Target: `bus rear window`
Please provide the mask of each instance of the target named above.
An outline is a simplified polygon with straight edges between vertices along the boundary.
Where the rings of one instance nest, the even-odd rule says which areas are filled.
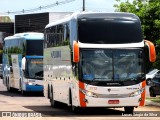
[[[143,38],[142,33],[140,22],[139,20],[135,19],[128,20],[124,19],[104,19],[100,18],[102,19],[80,19],[78,22],[78,35],[79,41],[83,43],[102,44],[115,44],[132,43],[141,42]]]

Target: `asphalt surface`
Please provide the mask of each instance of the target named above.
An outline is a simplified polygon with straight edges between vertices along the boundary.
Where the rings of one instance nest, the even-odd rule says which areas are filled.
[[[54,108],[50,107],[50,105],[49,100],[40,94],[32,93],[34,94],[29,94],[26,96],[21,95],[19,91],[11,92],[7,92],[6,87],[2,84],[2,80],[0,80],[0,114],[3,112],[9,111],[21,113],[31,112],[32,113],[40,113],[41,116],[38,116],[34,117],[34,119],[43,120],[47,120],[54,117],[54,120],[65,119],[63,120],[70,119],[79,120],[83,119],[88,120],[94,120],[116,119],[133,119],[138,117],[131,117],[123,116],[123,108],[114,108],[116,109],[110,108],[93,108],[85,110],[82,110],[83,112],[79,114],[76,114],[72,112],[68,106],[62,104],[59,108]],[[146,111],[148,115],[148,111],[153,112],[153,114],[157,114],[157,111],[160,111],[160,107],[148,104],[146,106],[142,107],[135,108],[135,111],[138,112],[142,112],[143,115]],[[33,117],[34,116],[32,116],[28,118],[23,117],[23,119],[33,119]],[[0,117],[0,120],[4,118],[5,117]],[[19,117],[17,118],[16,116],[15,120],[19,119]],[[147,91],[147,96],[149,96],[149,94]],[[151,116],[149,116],[149,119],[151,119]],[[160,117],[154,117],[156,119]],[[145,116],[145,120],[147,119]]]

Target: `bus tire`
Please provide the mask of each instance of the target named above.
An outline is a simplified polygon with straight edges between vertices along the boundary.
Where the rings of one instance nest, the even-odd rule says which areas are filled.
[[[149,85],[151,84],[151,79],[150,78],[146,80],[146,84]]]
[[[24,90],[22,88],[22,83],[20,78],[19,83],[19,87],[21,94],[21,95],[25,95],[26,94]]]
[[[8,79],[6,77],[6,82],[5,80],[7,91],[9,90],[8,87],[9,87],[8,83]]]
[[[21,89],[21,94],[24,95],[26,95],[26,91],[22,90]]]
[[[49,100],[50,98],[50,88],[48,84],[48,95],[47,96]]]
[[[82,111],[80,111],[80,107],[77,107],[73,105],[71,107],[72,111],[76,114],[78,114]]]
[[[69,94],[69,100],[70,106],[72,111],[77,114],[80,113],[80,107],[77,107],[73,105],[72,98],[72,94],[70,89]]]
[[[124,107],[124,112],[128,114],[133,114],[134,110],[134,107],[130,107],[132,106],[128,107]]]
[[[3,79],[3,84],[6,85],[5,83],[6,81],[5,82],[6,78],[4,76],[3,78],[2,81]]]
[[[51,107],[56,108],[58,107],[58,102],[54,100],[53,89],[51,88],[50,96],[49,100],[50,98],[50,103]]]
[[[19,86],[20,92],[22,90],[21,79],[19,81]]]
[[[12,92],[13,91],[11,87],[9,85],[9,77],[6,81],[7,90],[8,92]]]
[[[8,79],[6,82],[7,91],[10,92],[10,89]]]

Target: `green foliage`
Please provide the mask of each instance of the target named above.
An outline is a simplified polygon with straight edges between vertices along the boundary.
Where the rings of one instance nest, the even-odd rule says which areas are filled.
[[[11,54],[22,54],[22,49],[18,47],[12,47],[7,49],[8,51],[8,55],[9,63],[11,66]],[[6,50],[6,52],[7,52],[7,51]]]
[[[148,98],[146,99],[154,102],[159,103],[160,103],[160,97],[155,97],[153,98]]]
[[[115,7],[117,12],[128,12],[136,14],[139,18],[140,18],[143,32],[144,36],[144,39],[150,40],[151,41],[159,47],[156,48],[157,58],[157,59],[155,63],[153,63],[153,67],[160,69],[160,36],[160,0],[132,0],[132,2],[129,0],[128,0],[125,2],[121,2],[121,0],[116,0],[117,2],[117,4],[113,6]]]
[[[22,49],[18,47],[10,47],[12,48],[8,48],[8,52],[9,54],[13,53],[18,54],[22,53]]]
[[[64,40],[62,44],[63,45],[69,45],[69,40],[67,39],[68,40]]]
[[[3,50],[0,50],[0,54],[4,53],[3,52]]]

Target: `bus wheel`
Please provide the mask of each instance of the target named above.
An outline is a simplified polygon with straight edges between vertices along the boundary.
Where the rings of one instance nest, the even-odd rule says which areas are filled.
[[[10,92],[14,92],[15,89],[11,87],[7,86],[7,91]]]
[[[51,91],[50,96],[50,103],[51,107],[56,108],[58,107],[58,102],[54,100],[53,91]]]
[[[125,113],[129,114],[133,114],[134,110],[134,107],[124,107],[124,109]]]
[[[26,95],[26,91],[25,91],[21,89],[21,93],[22,95]]]
[[[12,89],[9,85],[9,79],[5,80],[8,82],[6,82],[7,90],[8,92],[12,92]]]
[[[80,107],[78,107],[74,106],[72,100],[72,95],[70,90],[69,95],[69,101],[71,106],[71,110],[75,113],[77,114],[80,113]]]
[[[8,82],[7,85],[7,91],[10,92],[11,92],[11,87],[10,89]]]
[[[146,80],[146,84],[149,85],[151,84],[151,79],[150,78]]]
[[[48,95],[47,96],[49,100],[50,98],[50,89],[48,85]]]
[[[22,87],[22,83],[21,78],[19,82],[19,86],[21,94],[22,95],[26,95],[26,93],[23,89]]]
[[[73,112],[77,114],[81,112],[80,109],[80,107],[77,107],[72,105],[71,107]]]
[[[9,82],[7,79],[6,82],[7,91],[10,91]]]

